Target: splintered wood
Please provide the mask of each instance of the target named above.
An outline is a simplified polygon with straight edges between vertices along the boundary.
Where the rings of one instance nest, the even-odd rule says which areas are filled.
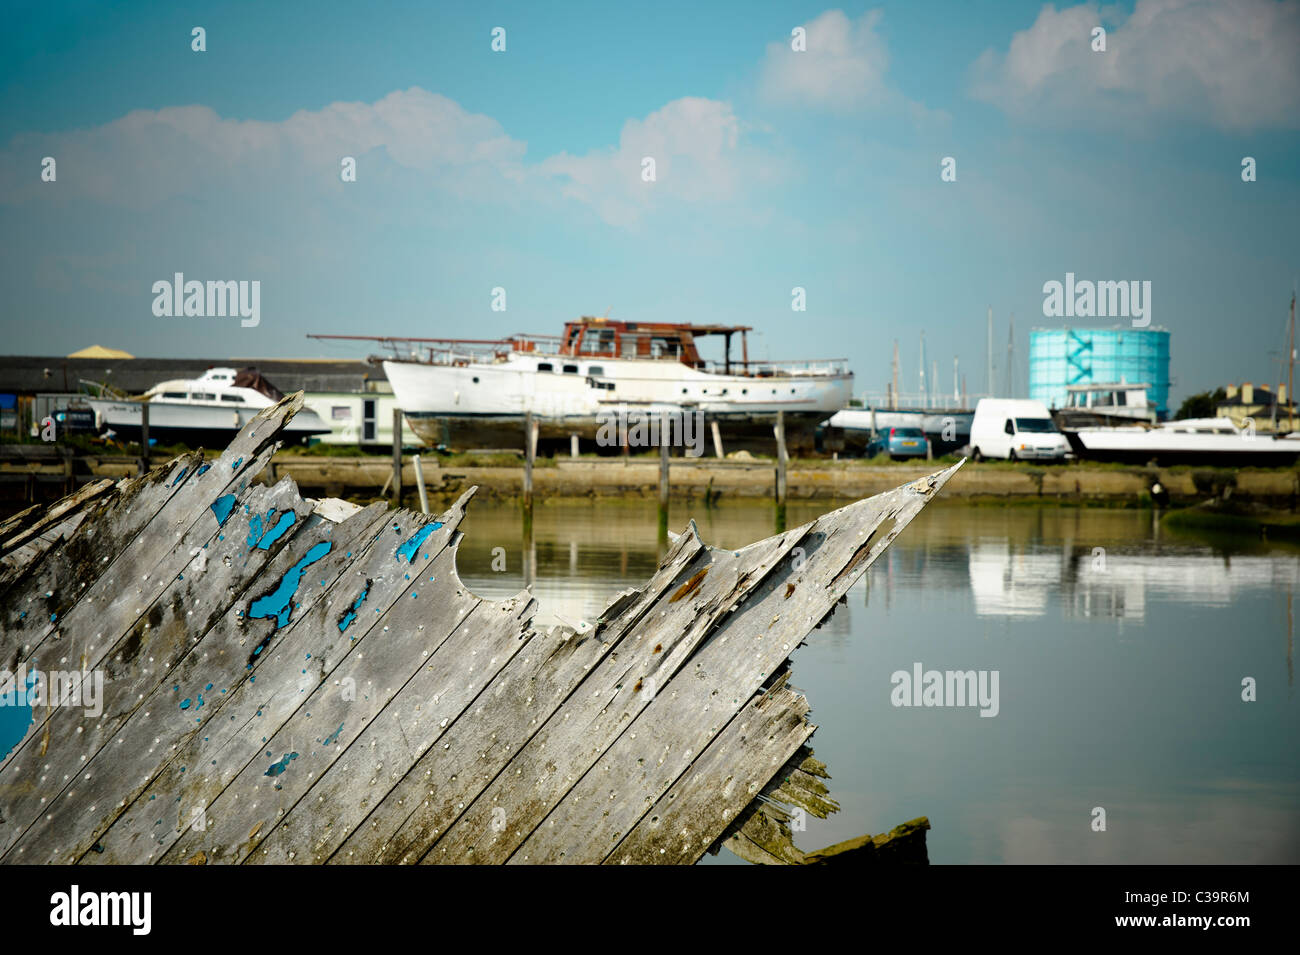
[[[789,655],[948,479],[954,467],[736,551],[708,548],[690,524],[644,587],[620,593],[592,626],[533,629],[534,601],[526,591],[500,603],[478,598],[461,583],[454,566],[458,531],[471,490],[439,517],[301,498],[292,480],[257,485],[285,422],[303,405],[297,394],[258,415],[215,462],[185,455],[139,479],[91,485],[45,512],[33,508],[0,525],[0,667],[9,679],[0,743],[0,858],[5,863],[692,863],[723,838],[740,840],[758,799],[781,798],[780,785],[815,791],[815,777],[800,769],[790,783],[777,777],[805,764],[809,703],[786,684]]]

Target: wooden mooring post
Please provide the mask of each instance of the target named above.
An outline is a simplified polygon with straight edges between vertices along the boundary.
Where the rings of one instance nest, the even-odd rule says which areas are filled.
[[[524,443],[523,504],[524,518],[531,526],[533,514],[533,473],[536,450],[536,427],[532,411],[525,414],[524,426]]]
[[[149,401],[141,401],[141,455],[139,461],[138,473],[142,475],[148,472],[150,462],[149,439]]]
[[[924,861],[925,820],[806,856],[784,843],[772,803],[795,805],[821,817],[836,808],[820,781],[829,775],[810,751],[809,700],[791,688],[790,655],[954,474],[959,464],[738,549],[709,547],[689,522],[647,581],[613,596],[603,611],[573,626],[533,626],[538,604],[527,590],[501,601],[478,597],[456,577],[456,552],[472,488],[438,516],[301,497],[293,480],[257,484],[303,398],[299,392],[260,412],[216,460],[186,453],[139,479],[91,483],[49,508],[31,508],[0,524],[0,658],[29,672],[65,671],[73,647],[83,672],[106,672],[93,715],[81,706],[37,706],[0,726],[0,864],[444,863],[691,864],[725,844],[762,861]]]
[[[784,414],[783,410],[778,410],[774,429],[777,446],[777,457],[775,481],[775,493],[776,527],[778,531],[784,530],[786,525],[787,471],[788,463],[788,458],[785,434]]]
[[[427,515],[429,511],[428,499],[422,466],[421,457],[418,453],[413,456],[413,467],[421,510],[422,513]]]
[[[659,432],[658,526],[661,545],[666,543],[670,494],[670,467],[669,422],[667,416],[661,414]]]
[[[392,464],[392,485],[396,506],[401,507],[402,489],[402,444],[403,420],[401,408],[394,407],[393,411]]]

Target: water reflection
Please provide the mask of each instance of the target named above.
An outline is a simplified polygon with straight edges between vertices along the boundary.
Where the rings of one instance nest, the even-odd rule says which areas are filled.
[[[940,504],[924,511],[794,658],[794,679],[814,706],[815,748],[832,772],[831,791],[844,810],[825,821],[811,821],[798,843],[810,850],[926,814],[932,819],[931,858],[938,862],[1300,862],[1300,749],[1293,669],[1293,597],[1300,568],[1297,552],[1247,541],[1203,541],[1161,533],[1150,512]],[[592,621],[619,591],[645,582],[662,554],[654,502],[541,503],[528,536],[516,507],[476,503],[470,508],[457,564],[466,583],[479,594],[501,599],[530,585],[542,608],[540,623]],[[920,661],[927,667],[1000,670],[1002,707],[994,720],[952,709],[897,709],[889,703],[889,674]],[[732,504],[709,509],[674,509],[668,525],[677,531],[693,516],[706,543],[735,548],[775,532],[771,506]],[[803,502],[789,505],[788,525],[796,526],[831,508]],[[1098,805],[1109,811],[1109,832],[1092,832],[1089,812]],[[1243,703],[1241,681],[1256,680],[1258,700]]]
[[[1095,547],[1090,550],[1067,547],[1058,552],[1035,552],[1015,549],[1010,540],[977,542],[971,546],[969,557],[970,584],[978,614],[1000,616],[1033,616],[1047,613],[1050,602],[1059,599],[1067,614],[1144,619],[1148,594],[1195,604],[1225,606],[1252,590],[1292,591],[1300,565],[1294,557],[1244,555],[1233,558],[1181,549],[1157,548],[1157,553],[1139,553]]]

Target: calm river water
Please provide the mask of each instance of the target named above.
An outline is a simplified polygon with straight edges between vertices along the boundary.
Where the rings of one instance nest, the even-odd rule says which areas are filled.
[[[973,506],[940,503],[925,510],[849,594],[849,602],[793,656],[793,683],[807,694],[818,729],[810,744],[832,774],[828,786],[843,809],[825,821],[812,818],[795,843],[809,851],[927,814],[933,826],[927,841],[933,863],[1300,863],[1300,707],[1293,675],[1293,598],[1300,575],[1300,551],[1247,541],[1188,538],[1160,530],[1150,511]],[[594,620],[613,593],[648,579],[660,555],[654,502],[540,503],[527,553],[517,505],[471,504],[458,559],[461,576],[477,594],[499,598],[516,592],[530,579],[542,608],[539,622]],[[989,719],[970,707],[895,707],[891,674],[925,669],[998,671],[998,713]],[[677,531],[693,516],[706,543],[734,548],[774,533],[772,506],[732,504],[711,509],[675,507],[668,526]],[[830,505],[790,505],[789,526],[812,520]],[[1254,680],[1256,701],[1243,702],[1244,679]],[[1093,831],[1096,806],[1105,809],[1105,831]],[[709,863],[740,862],[725,850]]]

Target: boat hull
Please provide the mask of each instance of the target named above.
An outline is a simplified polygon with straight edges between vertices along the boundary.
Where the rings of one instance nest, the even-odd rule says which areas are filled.
[[[213,447],[226,445],[262,409],[243,407],[222,407],[172,403],[149,401],[149,436],[152,443],[164,446],[174,444]],[[140,441],[142,429],[142,409],[144,402],[91,399],[89,403],[95,412],[101,431],[112,431],[116,437],[126,441]],[[306,443],[312,436],[331,432],[330,428],[312,410],[304,408],[282,429],[287,440]]]
[[[461,449],[505,449],[523,447],[525,416],[454,416],[406,412],[406,417],[411,429],[425,446]],[[706,414],[706,422],[718,421],[725,452],[744,449],[770,455],[775,449],[775,414],[748,415],[738,414]],[[596,444],[591,450],[603,450],[597,440],[604,423],[597,417],[574,417],[564,418],[537,418],[539,442],[563,443],[566,448],[571,437],[576,434],[581,441]],[[822,412],[788,412],[784,417],[788,452],[805,451],[814,449],[816,429],[825,416]],[[700,430],[700,439],[711,449],[711,439],[707,430]],[[621,453],[621,446],[616,443],[602,447],[610,453]],[[633,447],[632,451],[646,449]]]
[[[726,451],[752,445],[770,454],[777,412],[783,412],[789,449],[813,448],[816,425],[846,403],[852,391],[852,374],[756,377],[710,374],[665,361],[584,360],[569,360],[583,374],[557,374],[534,371],[526,361],[455,366],[388,360],[383,366],[398,402],[416,434],[428,445],[461,448],[501,448],[522,446],[525,416],[532,413],[542,440],[597,439],[601,428],[622,413],[700,414],[707,422],[718,422]]]
[[[1082,430],[1064,432],[1077,456],[1090,460],[1141,465],[1153,462],[1160,465],[1197,464],[1235,467],[1244,466],[1288,466],[1300,459],[1300,440],[1263,435],[1223,434],[1204,434],[1133,430],[1134,431]]]

